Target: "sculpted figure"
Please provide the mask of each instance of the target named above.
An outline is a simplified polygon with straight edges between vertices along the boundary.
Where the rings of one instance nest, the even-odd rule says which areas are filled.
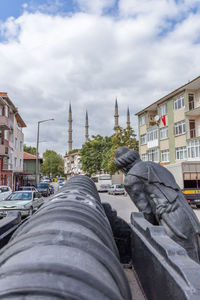
[[[164,167],[154,162],[144,162],[141,160],[138,152],[134,150],[130,150],[124,146],[117,149],[114,162],[117,168],[121,169],[126,174],[124,184],[126,190],[132,200],[139,210],[139,211],[144,213],[144,217],[150,222],[155,225],[163,225],[171,238],[185,248],[189,256],[196,261],[200,263],[200,224],[192,209],[187,203],[183,194],[176,182],[173,175]]]

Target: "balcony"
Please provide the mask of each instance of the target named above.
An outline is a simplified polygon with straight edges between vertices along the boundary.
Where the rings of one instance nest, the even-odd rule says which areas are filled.
[[[188,105],[189,110],[185,112],[186,116],[199,116],[200,114],[200,106],[195,107],[195,105],[194,100],[193,102],[189,102]]]
[[[13,129],[13,121],[11,121],[8,117],[4,116],[0,116],[0,128],[2,129],[9,130]]]
[[[8,157],[9,156],[8,151],[8,147],[4,145],[0,145],[0,156],[4,156]]]
[[[194,139],[195,138],[199,139],[200,137],[200,129],[199,128],[196,128],[188,130],[187,135],[187,139]]]

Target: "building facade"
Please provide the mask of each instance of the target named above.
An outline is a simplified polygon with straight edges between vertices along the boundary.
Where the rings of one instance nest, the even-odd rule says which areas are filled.
[[[76,152],[64,156],[64,174],[66,175],[67,179],[75,175],[83,174],[82,170],[81,169],[82,166],[80,160],[80,152]]]
[[[26,152],[25,151],[23,155],[24,165],[24,170],[23,185],[36,185],[36,162],[37,156]],[[40,157],[38,157],[38,163],[39,173],[40,175],[41,164],[43,163],[43,159]]]
[[[165,166],[174,174],[177,182],[181,188],[191,188],[200,187],[200,77],[198,77],[193,80],[160,99],[136,114],[138,118],[139,151],[142,160],[147,161],[153,161]]]
[[[24,135],[22,130],[26,125],[23,120],[19,114],[17,109],[12,102],[6,93],[0,92],[0,184],[7,185],[14,189],[17,184],[19,184],[22,179],[23,173],[23,153]]]

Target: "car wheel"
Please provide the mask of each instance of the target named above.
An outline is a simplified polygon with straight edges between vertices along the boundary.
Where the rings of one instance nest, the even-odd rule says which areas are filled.
[[[30,207],[29,214],[30,217],[33,213],[33,207]]]

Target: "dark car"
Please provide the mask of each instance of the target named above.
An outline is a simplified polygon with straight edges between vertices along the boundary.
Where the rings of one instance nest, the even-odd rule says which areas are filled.
[[[37,189],[42,195],[43,196],[48,196],[50,195],[50,191],[49,184],[47,183],[42,183],[44,182],[37,184],[36,189],[37,187]]]
[[[49,185],[50,194],[54,194],[54,187],[51,185]]]

